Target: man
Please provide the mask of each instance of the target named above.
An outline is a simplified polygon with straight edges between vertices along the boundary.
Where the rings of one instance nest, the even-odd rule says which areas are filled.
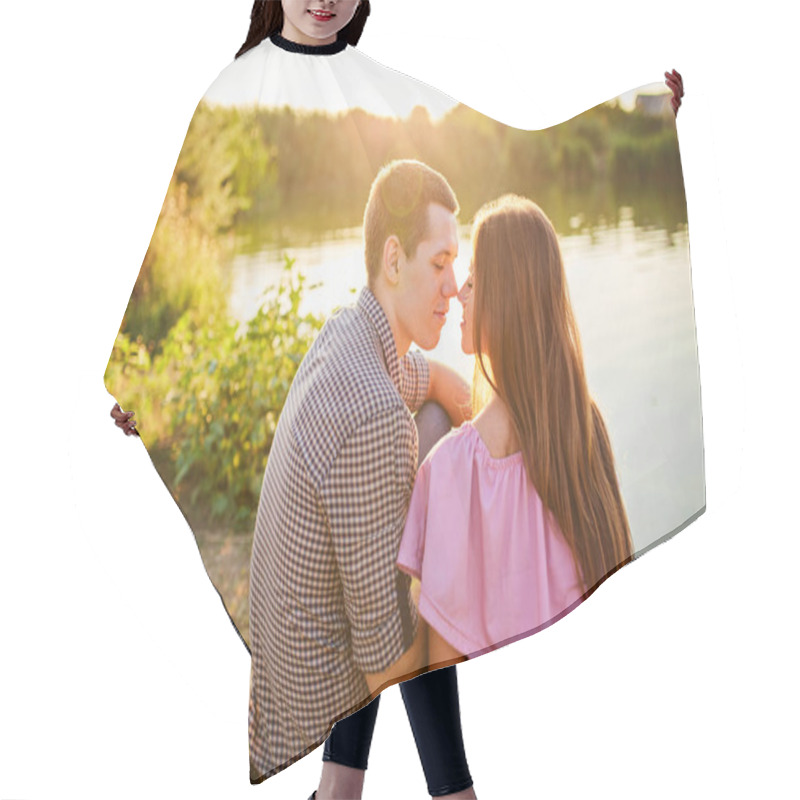
[[[280,418],[264,477],[254,538],[250,586],[252,659],[249,732],[252,782],[260,782],[318,746],[331,721],[353,711],[383,687],[419,670],[425,663],[423,634],[410,593],[410,579],[396,568],[396,557],[417,468],[418,436],[412,415],[427,399],[437,402],[456,426],[469,414],[469,386],[452,370],[409,351],[412,341],[429,350],[438,343],[450,302],[458,291],[453,266],[458,250],[455,196],[443,176],[418,161],[396,161],[383,168],[373,183],[364,217],[365,256],[368,281],[355,306],[338,311],[325,325],[298,370]],[[331,764],[327,777],[351,768],[362,781],[364,765]],[[464,761],[464,788],[471,784]]]

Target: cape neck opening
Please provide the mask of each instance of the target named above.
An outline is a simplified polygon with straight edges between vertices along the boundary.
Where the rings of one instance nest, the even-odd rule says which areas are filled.
[[[290,52],[308,55],[333,55],[341,52],[347,48],[347,41],[343,39],[324,45],[307,45],[296,43],[285,38],[279,32],[270,36],[270,41],[276,46]]]

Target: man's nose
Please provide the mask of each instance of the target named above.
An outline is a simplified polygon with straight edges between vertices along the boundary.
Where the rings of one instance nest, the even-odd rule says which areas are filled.
[[[458,295],[459,291],[457,280],[456,281],[454,266],[450,265],[447,270],[447,272],[442,290],[443,295],[448,298],[450,298]]]

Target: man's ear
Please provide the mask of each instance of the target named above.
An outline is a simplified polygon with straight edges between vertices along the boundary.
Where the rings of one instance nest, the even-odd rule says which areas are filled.
[[[382,272],[387,282],[393,286],[397,284],[399,280],[400,261],[403,255],[402,247],[397,236],[391,235],[385,240],[382,262]]]

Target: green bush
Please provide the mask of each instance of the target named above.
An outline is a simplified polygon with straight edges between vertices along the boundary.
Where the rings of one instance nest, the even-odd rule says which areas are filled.
[[[277,423],[295,373],[324,321],[321,316],[299,313],[304,292],[314,287],[292,269],[294,261],[286,257],[284,275],[278,286],[266,292],[260,309],[249,322],[241,326],[222,313],[204,319],[187,310],[164,338],[160,351],[152,356],[140,338],[135,341],[123,333],[118,336],[106,376],[107,385],[112,385],[124,408],[136,410],[140,432],[161,474],[195,530],[208,530],[212,523],[221,523],[239,529],[252,529],[264,471]]]
[[[174,466],[174,486],[188,513],[201,515],[203,519],[189,520],[202,528],[210,521],[224,521],[242,529],[253,526],[263,475],[278,419],[297,369],[323,323],[321,316],[299,314],[306,278],[292,273],[292,261],[286,258],[285,277],[277,288],[268,292],[257,314],[244,327],[220,317],[198,326],[188,312],[170,332],[155,366],[157,372],[172,374],[175,380],[167,398],[172,461]]]

